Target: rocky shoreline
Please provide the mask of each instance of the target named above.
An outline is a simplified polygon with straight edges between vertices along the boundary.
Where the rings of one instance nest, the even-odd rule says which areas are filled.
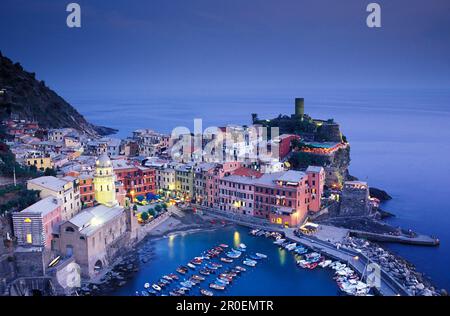
[[[437,290],[430,280],[424,274],[417,271],[415,266],[403,258],[387,250],[376,243],[368,241],[365,239],[353,237],[347,237],[343,244],[345,246],[354,250],[359,250],[373,262],[377,263],[384,271],[390,275],[400,284],[405,287],[410,294],[414,296],[447,296],[448,294],[445,289]]]

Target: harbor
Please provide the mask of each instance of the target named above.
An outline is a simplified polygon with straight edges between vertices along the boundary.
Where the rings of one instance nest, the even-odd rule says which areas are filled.
[[[282,233],[285,237],[293,242],[297,242],[326,256],[345,263],[357,272],[361,276],[367,277],[367,266],[370,265],[379,270],[379,280],[376,290],[377,294],[385,296],[407,296],[420,294],[423,295],[437,295],[439,294],[432,285],[419,274],[415,270],[414,266],[395,256],[375,244],[370,246],[369,255],[365,255],[362,250],[351,243],[352,238],[347,230],[335,227],[323,225],[324,229],[320,228],[318,236],[310,236],[302,234],[295,234],[296,230],[291,228],[282,228],[271,225],[265,225],[253,218],[247,220],[243,217],[237,215],[231,216],[219,211],[206,208],[201,208],[205,214],[219,218],[228,220],[240,225],[251,228]]]
[[[255,238],[249,234],[249,229],[240,226],[228,225],[211,231],[200,231],[189,233],[180,232],[155,240],[149,241],[148,247],[152,249],[154,256],[147,262],[140,262],[138,272],[123,286],[108,294],[124,296],[136,295],[136,290],[140,296],[145,289],[146,283],[152,288],[152,284],[161,282],[161,278],[175,274],[179,279],[171,282],[159,295],[169,295],[172,290],[182,287],[181,282],[185,285],[189,285],[186,281],[194,281],[197,277],[191,280],[195,275],[206,278],[184,295],[202,295],[201,289],[211,291],[214,296],[257,295],[298,295],[320,295],[333,296],[342,294],[334,279],[333,269],[323,269],[319,268],[312,270],[299,268],[294,254],[273,244],[273,240],[266,238]],[[234,278],[223,290],[210,288],[210,284],[215,284],[218,278],[228,270],[232,273],[237,266],[247,269]],[[219,246],[224,243],[230,247],[224,249],[219,256],[202,262],[199,266],[194,263],[196,269],[189,268],[188,264],[196,258],[204,256],[205,252]],[[215,274],[205,275],[199,272],[205,268],[209,261],[222,265]],[[246,244],[246,249],[239,258],[230,258],[226,255],[234,248],[239,251],[240,244]],[[246,257],[258,262],[253,268],[251,262],[247,262],[250,266],[243,264]],[[268,256],[259,260],[249,258],[257,253]],[[234,259],[232,263],[223,262],[220,258]],[[184,271],[183,266],[188,269],[184,275],[176,270]],[[210,269],[214,265],[209,265]]]

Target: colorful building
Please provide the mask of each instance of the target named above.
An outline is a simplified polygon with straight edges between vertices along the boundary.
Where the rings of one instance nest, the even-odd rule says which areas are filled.
[[[254,170],[246,168],[240,168],[234,171],[232,175],[226,176],[219,180],[219,194],[220,198],[219,205],[219,210],[253,216],[254,214],[254,207],[255,199],[254,195],[255,189],[255,180],[261,177],[262,174]]]
[[[51,157],[50,154],[46,154],[42,153],[32,152],[27,156],[26,161],[27,166],[34,166],[39,170],[43,171],[48,168],[51,169],[55,166],[54,165]]]
[[[176,189],[177,193],[181,196],[183,200],[187,201],[191,201],[194,196],[194,175],[195,177],[194,163],[187,163],[178,165],[175,169],[175,181]]]
[[[316,212],[320,211],[321,207],[321,200],[323,193],[325,182],[325,171],[323,167],[315,166],[310,166],[306,169],[306,173],[308,176],[308,183],[310,187],[310,195],[311,193],[309,208],[310,211]]]
[[[116,197],[115,180],[115,176],[112,165],[111,161],[106,153],[105,153],[100,156],[96,162],[95,166],[95,170],[94,177],[93,181],[95,189],[95,199],[98,203],[106,205],[111,207],[117,205]]]
[[[226,176],[230,175],[237,169],[241,168],[241,162],[226,162],[221,164],[217,164],[214,168],[207,171],[206,180],[206,188],[205,192],[207,197],[207,205],[211,208],[215,207],[219,207],[220,199],[219,193],[220,191],[219,185],[222,178]]]
[[[52,196],[48,196],[23,210],[12,214],[14,231],[14,234],[17,239],[17,244],[20,246],[44,247],[52,250],[56,247],[52,244],[53,239],[53,233],[57,233],[57,226],[61,221],[61,215],[62,201]]]
[[[61,216],[61,220],[67,220],[71,218],[79,212],[81,208],[79,185],[78,179],[73,177],[67,176],[63,178],[58,178],[51,176],[44,176],[27,181],[27,189],[40,191],[40,195],[41,199],[51,196],[61,200],[62,201]]]
[[[97,161],[95,166],[94,181],[94,185],[96,200],[101,204],[96,206],[86,209],[67,221],[61,224],[59,232],[59,248],[61,255],[67,258],[72,257],[81,268],[81,273],[83,277],[91,278],[96,275],[114,259],[116,254],[124,247],[123,241],[126,240],[126,233],[130,230],[132,218],[127,217],[132,215],[122,207],[116,199],[115,178],[111,162],[105,153]]]
[[[94,204],[95,198],[94,179],[94,175],[90,173],[83,173],[78,176],[80,187],[80,199],[83,206],[84,207],[92,207]]]
[[[135,197],[140,196],[145,196],[149,193],[156,194],[155,175],[155,169],[132,164],[125,160],[113,160],[112,162],[116,180],[123,184],[127,197],[134,201]]]
[[[280,160],[282,160],[287,157],[287,155],[291,152],[292,146],[292,144],[291,146],[293,140],[300,140],[300,136],[299,135],[287,134],[283,134],[278,137],[271,142],[278,144],[278,155]]]

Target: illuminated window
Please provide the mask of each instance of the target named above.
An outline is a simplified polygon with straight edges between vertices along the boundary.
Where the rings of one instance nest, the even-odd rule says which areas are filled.
[[[28,244],[32,244],[32,235],[31,234],[27,234],[26,237],[26,241]]]

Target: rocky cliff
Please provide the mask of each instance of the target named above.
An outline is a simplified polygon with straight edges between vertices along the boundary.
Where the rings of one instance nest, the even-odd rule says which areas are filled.
[[[12,117],[38,122],[41,127],[48,128],[57,128],[70,127],[86,133],[93,136],[98,135],[107,135],[115,132],[115,130],[110,128],[100,126],[96,126],[90,123],[74,108],[61,97],[47,86],[44,81],[36,79],[35,73],[25,71],[19,63],[13,63],[10,59],[3,56],[0,51],[0,119],[6,119]]]

